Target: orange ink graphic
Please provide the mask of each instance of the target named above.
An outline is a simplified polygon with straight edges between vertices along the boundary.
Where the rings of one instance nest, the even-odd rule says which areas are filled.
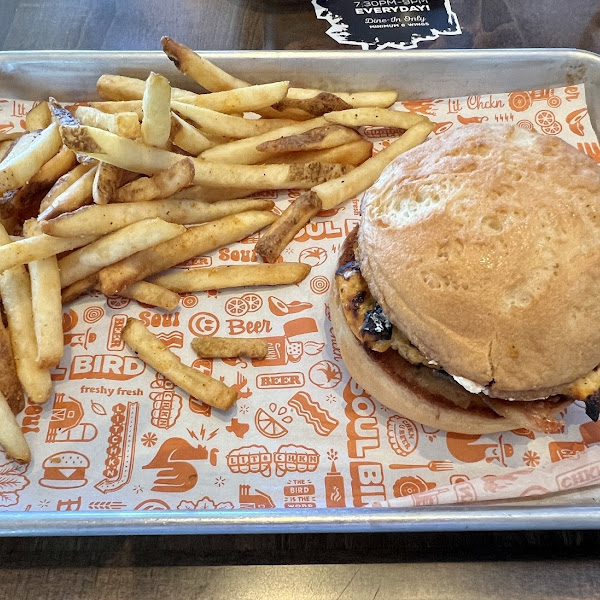
[[[530,467],[535,467],[539,465],[540,461],[540,457],[538,453],[532,450],[527,450],[523,455],[522,459],[525,464]]]
[[[197,336],[203,337],[206,336],[214,336],[217,332],[220,326],[218,318],[213,314],[205,312],[200,312],[193,315],[189,320],[188,327],[191,333]]]
[[[544,90],[524,91],[515,91],[509,94],[508,99],[509,107],[516,112],[522,112],[530,108],[534,102],[544,101],[552,108],[557,108],[562,104],[561,100],[555,93],[553,89],[542,89]]]
[[[535,118],[535,123],[540,126],[543,132],[550,135],[555,135],[559,134],[562,130],[562,126],[559,121],[557,121],[555,116],[553,112],[549,110],[541,110],[536,113]]]
[[[84,410],[82,404],[76,399],[72,397],[68,397],[63,393],[56,393],[52,410],[52,414],[46,437],[46,443],[59,442],[89,442],[95,439],[98,432],[96,426],[92,423],[81,423],[84,416]]]
[[[284,487],[284,495],[285,497],[284,508],[316,508],[316,490],[311,481],[299,480],[291,480]]]
[[[339,421],[331,416],[328,411],[323,408],[315,401],[311,397],[307,392],[301,391],[297,393],[288,401],[288,405],[295,410],[295,412],[305,420],[307,424],[311,425],[318,435],[325,437],[331,434],[339,424]]]
[[[38,404],[28,403],[24,410],[24,415],[21,422],[21,431],[24,433],[36,433],[40,431],[39,426],[41,415],[43,411],[43,407]]]
[[[514,471],[504,475],[487,475],[483,476],[482,480],[484,483],[484,490],[494,494],[507,488],[512,487],[517,480],[522,475],[528,475],[532,473],[533,468]]]
[[[453,122],[449,121],[450,122],[442,122],[437,124],[433,131],[435,135],[439,135],[444,133],[451,129],[453,125]]]
[[[137,430],[139,403],[128,402],[127,406],[121,403],[114,406],[106,451],[105,468],[103,472],[104,478],[93,486],[104,494],[117,491],[130,482],[132,475],[135,451],[135,439]]]
[[[234,434],[238,439],[243,439],[245,435],[249,429],[249,424],[240,422],[237,418],[232,418],[230,424],[225,427],[226,431]]]
[[[211,406],[200,401],[190,396],[188,403],[190,409],[193,413],[201,415],[208,418],[211,417],[212,412],[212,408]]]
[[[280,372],[276,373],[273,373],[258,375],[256,379],[256,386],[260,389],[277,389],[296,388],[304,386],[305,382],[304,374],[301,372]]]
[[[236,379],[235,383],[228,385],[237,392],[238,399],[246,399],[252,396],[253,392],[247,385],[248,381],[246,377],[238,371],[236,374]],[[224,381],[224,377],[220,377],[221,381],[225,382]]]
[[[395,498],[403,497],[433,489],[437,485],[433,482],[428,482],[418,476],[408,476],[397,479],[393,485],[393,494]]]
[[[61,500],[57,501],[56,510],[60,512],[71,512],[80,511],[82,502],[82,497],[80,496],[75,499],[71,499]]]
[[[184,344],[184,338],[183,334],[179,331],[173,331],[169,333],[160,332],[156,336],[166,347],[171,348],[182,348]]]
[[[463,483],[470,480],[469,476],[468,476],[464,474],[454,474],[449,477],[449,482],[451,485],[455,485]]]
[[[354,507],[361,507],[370,504],[384,503],[387,499],[384,481],[383,467],[379,462],[350,462],[350,472],[353,501]]]
[[[275,472],[276,476],[281,477],[291,472],[302,473],[314,472],[317,468],[319,463],[319,455],[314,449],[299,445],[291,444],[280,446],[274,454]]]
[[[483,116],[463,117],[460,113],[457,117],[458,122],[464,125],[479,123],[485,122],[489,120],[489,116]]]
[[[359,219],[345,219],[344,224],[344,230],[346,235],[349,235],[355,228],[359,223]]]
[[[517,122],[516,125],[521,128],[525,130],[534,131],[535,129],[533,123],[528,120],[524,119]]]
[[[575,134],[580,136],[584,136],[584,128],[582,122],[583,118],[588,114],[587,108],[583,108],[572,112],[567,115],[566,120],[570,130]]]
[[[254,493],[250,493],[251,487],[248,485],[239,485],[239,498],[240,508],[249,509],[271,509],[276,507],[271,497],[266,493],[254,488]]]
[[[329,278],[321,275],[313,276],[309,282],[309,286],[312,292],[316,294],[325,294],[329,290],[330,284]]]
[[[175,266],[174,268],[183,269],[194,269],[207,267],[212,265],[212,257],[208,256],[197,256],[199,257],[194,257],[186,261]]]
[[[586,451],[586,444],[582,442],[554,441],[549,443],[548,448],[550,456],[551,462],[558,462],[567,459],[576,458]]]
[[[19,501],[19,492],[29,485],[29,479],[24,475],[27,469],[27,465],[21,464],[14,461],[8,461],[0,466],[0,507],[15,506]]]
[[[374,139],[381,138],[390,138],[399,137],[404,134],[406,130],[398,128],[391,127],[371,126],[366,126],[363,130],[363,135],[368,138]]]
[[[143,373],[146,367],[145,363],[136,357],[115,355],[111,354],[102,354],[100,355],[80,355],[73,357],[69,375],[70,379],[105,379],[122,381],[131,379],[136,377]]]
[[[255,425],[258,431],[265,437],[272,439],[277,439],[286,435],[288,430],[283,423],[288,424],[292,423],[292,417],[287,414],[287,406],[278,407],[275,403],[270,403],[268,412],[261,408],[258,409],[255,415]]]
[[[582,466],[560,474],[556,478],[556,482],[559,490],[567,490],[576,487],[591,485],[600,481],[600,466],[597,462],[586,466]]]
[[[340,367],[333,362],[328,360],[322,360],[311,367],[309,371],[309,378],[312,383],[322,389],[332,389],[342,382],[342,373]]]
[[[271,321],[267,319],[246,322],[241,319],[227,319],[228,333],[230,335],[259,335],[271,332],[272,328]]]
[[[483,436],[479,435],[448,433],[446,437],[447,446],[451,454],[460,461],[470,463],[478,462],[484,459],[488,464],[497,461],[504,466],[506,466],[506,458],[513,456],[514,452],[513,446],[502,442],[502,435],[500,435],[496,443],[486,437],[487,441],[475,443]]]
[[[126,298],[119,296],[109,296],[106,300],[108,306],[113,309],[117,310],[121,310],[125,308],[130,304],[130,300]]]
[[[148,499],[135,506],[134,510],[149,511],[153,511],[170,510],[170,506],[164,500],[160,499]]]
[[[3,122],[5,123],[0,123],[0,134],[2,134],[9,133],[14,127],[13,123],[11,122]]]
[[[196,307],[199,301],[198,297],[192,294],[180,294],[181,298],[180,302],[183,307],[187,308],[191,308]]]
[[[97,322],[102,319],[102,317],[106,314],[103,308],[99,306],[92,306],[85,309],[83,315],[83,319],[86,323],[93,324]]]
[[[310,317],[301,317],[285,323],[283,327],[284,331],[284,336],[271,337],[267,338],[268,348],[267,356],[263,359],[252,359],[253,366],[281,366],[299,362],[304,354],[311,356],[319,354],[323,350],[325,343],[310,341],[302,341],[294,338],[307,335],[318,333],[318,329],[316,321]]]
[[[92,332],[91,328],[88,328],[85,332],[77,333],[68,333],[64,334],[64,344],[69,346],[74,347],[80,346],[87,350],[89,344],[93,343],[97,338],[96,333]]]
[[[42,466],[44,470],[43,477],[39,480],[39,484],[43,487],[55,489],[81,488],[87,484],[86,471],[90,464],[89,458],[79,452],[69,451],[54,454],[46,458],[43,462]]]
[[[119,501],[93,501],[88,503],[88,508],[91,510],[120,510],[125,509],[127,505]]]
[[[331,454],[334,458],[331,458],[331,467],[324,480],[325,488],[325,492],[326,506],[330,508],[342,508],[346,506],[345,491],[344,479],[342,474],[336,469],[335,459],[337,456],[337,452],[333,451]],[[330,455],[328,452],[328,458]]]
[[[146,327],[179,327],[180,323],[179,316],[179,312],[174,312],[163,314],[153,313],[149,311],[142,311],[139,315],[139,319],[143,322]]]
[[[127,322],[127,315],[123,314],[114,314],[111,318],[107,341],[107,351],[119,351],[123,350],[125,345],[121,335],[122,330]]]
[[[596,162],[600,163],[600,145],[596,142],[586,142],[582,143],[577,143],[577,148],[582,152],[586,154],[596,161]]]
[[[401,102],[405,109],[411,112],[423,114],[424,115],[435,116],[437,112],[437,108],[435,105],[443,101],[442,100],[426,99],[421,100],[403,101]]]
[[[350,378],[343,392],[343,397],[346,403],[345,414],[349,421],[346,428],[348,454],[350,458],[365,458],[367,450],[380,448],[380,437],[375,403],[367,393]]]
[[[232,473],[239,474],[258,473],[265,477],[270,477],[272,470],[272,461],[273,457],[266,447],[261,445],[251,445],[232,450],[226,457],[228,467]]]
[[[581,438],[582,436],[582,442],[587,446],[600,442],[600,422],[594,422],[590,421],[583,424],[579,427]]]
[[[307,302],[295,301],[287,304],[275,296],[268,296],[268,306],[272,313],[277,316],[283,316],[300,312],[307,309],[312,308],[312,304]]]
[[[152,491],[161,492],[184,492],[190,490],[196,485],[198,478],[197,470],[190,461],[207,460],[212,466],[216,466],[218,449],[214,448],[209,451],[206,447],[200,445],[195,447],[182,438],[170,438],[161,445],[156,455],[151,462],[141,468],[158,470]]]
[[[396,454],[403,456],[407,456],[413,452],[416,448],[419,440],[418,430],[414,422],[398,415],[394,415],[387,420],[387,435],[389,444]]]
[[[78,318],[77,314],[73,309],[69,309],[69,311],[63,313],[62,318],[62,324],[63,332],[67,332],[72,330],[76,326],[78,322]]]
[[[512,433],[519,436],[525,437],[532,440],[536,439],[535,433],[531,430],[524,428],[517,428],[519,429],[512,430]]]
[[[149,394],[152,401],[151,424],[158,428],[167,430],[172,427],[180,416],[183,404],[183,397],[174,391],[175,385],[158,372],[150,385],[151,388],[159,391],[154,391]]]
[[[188,500],[183,500],[177,505],[177,509],[182,510],[214,510],[233,509],[234,507],[232,503],[227,501],[218,503],[209,497],[204,495],[201,499],[196,502]]]
[[[342,237],[343,235],[342,229],[334,225],[332,221],[327,220],[325,221],[312,221],[307,224],[304,229],[295,236],[294,240],[298,242],[304,242],[310,240],[334,239]]]
[[[12,114],[10,115],[13,117],[25,117],[28,111],[27,107],[24,103],[13,100]]]
[[[324,248],[316,246],[318,247],[313,247],[305,248],[300,252],[299,257],[299,262],[303,263],[308,264],[313,267],[323,265],[327,258],[327,252]]]

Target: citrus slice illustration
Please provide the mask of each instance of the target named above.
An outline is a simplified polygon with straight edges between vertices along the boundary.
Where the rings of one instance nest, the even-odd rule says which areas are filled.
[[[241,316],[245,314],[249,311],[249,304],[243,299],[239,297],[231,297],[225,304],[225,311],[229,314],[233,316]]]
[[[263,301],[261,297],[258,294],[251,292],[242,295],[241,298],[243,300],[247,303],[249,312],[254,312],[258,310],[262,307]]]
[[[258,431],[267,438],[276,439],[282,437],[288,433],[288,429],[286,428],[271,415],[269,415],[264,409],[259,408],[255,415],[255,424]]]

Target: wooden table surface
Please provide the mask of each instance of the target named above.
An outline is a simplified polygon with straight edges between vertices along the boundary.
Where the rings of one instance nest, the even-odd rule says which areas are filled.
[[[17,538],[0,540],[0,600],[95,598],[227,599],[274,598],[314,599],[413,598],[424,599],[599,598],[600,578],[597,561],[600,535],[597,531],[575,532],[414,534],[360,534],[98,538]],[[160,35],[169,35],[197,49],[333,49],[341,47],[325,35],[326,22],[316,20],[310,0],[0,0],[0,50],[55,49],[159,49]],[[451,0],[464,34],[440,38],[421,47],[575,47],[600,52],[600,4],[593,0]]]

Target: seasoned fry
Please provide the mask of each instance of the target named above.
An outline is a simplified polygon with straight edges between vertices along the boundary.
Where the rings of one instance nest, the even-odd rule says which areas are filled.
[[[12,458],[23,463],[29,463],[31,459],[30,450],[25,439],[20,427],[13,414],[5,396],[0,391],[0,444],[8,458]]]
[[[59,195],[55,197],[51,204],[39,214],[39,220],[46,220],[57,216],[60,214],[74,210],[92,202],[93,186],[96,172],[98,167],[95,165],[80,177]]]
[[[247,119],[240,117],[226,114],[175,101],[171,103],[173,111],[192,122],[200,129],[202,133],[240,139],[260,135],[274,130],[293,125],[293,121],[282,119]]]
[[[92,107],[83,106],[79,106],[75,111],[74,115],[77,120],[84,125],[100,128],[108,131],[120,136],[135,139],[141,137],[141,126],[136,112],[125,112],[113,114],[103,112]]]
[[[352,108],[373,107],[387,108],[397,101],[398,95],[396,91],[388,90],[390,91],[372,91],[351,93],[337,92],[330,93],[348,105]],[[284,107],[288,105],[293,106],[299,101],[313,100],[323,93],[328,93],[318,89],[298,88],[290,88],[286,97],[281,103]]]
[[[2,245],[0,245],[0,272],[21,265],[37,260],[41,260],[54,255],[83,246],[95,240],[97,236],[86,236],[65,238],[51,236],[43,234],[34,237],[22,239],[13,242],[10,239]]]
[[[43,101],[35,106],[27,113],[25,121],[26,121],[26,131],[33,131],[41,129],[44,129],[50,125],[52,121],[52,115],[47,101]]]
[[[381,108],[360,108],[328,113],[324,118],[329,122],[351,127],[370,126],[377,126],[390,127],[402,129],[407,129],[419,123],[430,121],[425,116],[405,111],[388,110]]]
[[[161,198],[166,198],[178,191],[190,185],[194,179],[194,165],[190,159],[182,159],[169,168],[156,174],[151,177],[143,177],[132,182],[120,188],[117,193],[115,200],[118,202],[135,202],[148,201]]]
[[[170,114],[170,109],[171,89],[168,80],[162,76],[155,73],[151,73],[147,79],[142,102],[143,118],[142,116],[141,130],[142,138],[145,144],[161,148],[165,148],[169,138],[171,125]]]
[[[287,263],[283,262],[274,264],[259,264],[223,266],[201,269],[189,270],[162,276],[152,282],[156,284],[179,293],[192,292],[197,292],[215,289],[224,289],[238,287],[287,285],[299,283],[307,276],[311,269],[309,265],[298,263]]]
[[[31,401],[35,403],[43,403],[50,397],[52,384],[49,370],[40,368],[37,363],[37,342],[35,337],[30,278],[24,266],[20,265],[0,273],[0,293],[7,319],[12,349],[15,361],[18,376],[24,390]],[[4,229],[0,227],[0,244],[12,245],[10,238]]]
[[[193,159],[195,170],[194,183],[214,187],[245,187],[257,190],[294,188],[301,189],[306,189],[325,181],[336,178],[348,172],[353,168],[349,165],[338,165],[315,162],[286,165],[281,164],[267,165],[226,164],[206,162],[201,159]]]
[[[54,200],[86,173],[92,169],[95,165],[92,163],[79,164],[58,179],[41,201],[39,211],[44,212],[54,201]]]
[[[90,102],[89,106],[106,113],[115,114],[129,112],[134,112],[137,116],[139,121],[141,122],[143,116],[142,103],[143,92],[145,88],[145,81],[137,79],[133,81],[139,82],[140,91],[139,100],[101,101],[103,102]],[[117,76],[115,77],[119,78],[122,76]],[[130,78],[122,78],[126,80]]]
[[[280,255],[283,250],[292,240],[297,233],[307,224],[309,220],[319,212],[320,208],[320,201],[314,192],[306,192],[296,199],[275,221],[269,228],[265,234],[260,238],[255,247],[256,252],[268,263],[274,263]]]
[[[319,117],[271,132],[243,140],[237,140],[208,149],[202,153],[201,158],[207,161],[241,164],[253,164],[261,162],[270,156],[256,148],[263,143],[294,135],[300,134],[315,128],[327,125],[327,121],[323,118]]]
[[[268,350],[268,343],[266,339],[246,338],[204,337],[200,338],[198,337],[193,339],[191,344],[193,349],[200,358],[230,358],[243,356],[248,358],[263,359],[266,357]]]
[[[117,195],[117,191],[121,183],[123,174],[123,170],[113,165],[104,162],[100,162],[96,170],[93,181],[92,192],[92,199],[95,204],[104,205],[114,201]]]
[[[62,289],[61,296],[61,300],[63,305],[71,302],[90,290],[97,286],[99,280],[98,271],[81,280],[77,281]]]
[[[122,338],[130,349],[137,353],[142,360],[195,398],[218,409],[227,410],[232,407],[238,397],[235,390],[197,370],[182,364],[179,358],[143,325],[142,321],[129,317],[122,331]]]
[[[325,92],[320,92],[313,96],[304,99],[298,98],[286,98],[276,105],[276,108],[281,109],[290,108],[302,110],[314,116],[321,116],[332,111],[338,111],[352,108],[352,105],[333,93]]]
[[[248,211],[240,214],[228,216],[218,220],[191,228],[179,237],[129,257],[100,271],[101,291],[107,295],[118,294],[122,289],[153,274],[159,273],[173,266],[221,246],[238,241],[272,223],[275,218],[274,213],[263,211]]]
[[[198,185],[193,185],[172,195],[169,199],[191,200],[201,201],[207,203],[215,203],[228,200],[237,199],[243,199],[257,191],[253,188],[217,188]]]
[[[135,253],[179,236],[185,232],[185,226],[167,222],[157,218],[150,218],[134,223],[107,235],[69,254],[57,263],[60,270],[60,283],[63,288],[127,257]]]
[[[274,202],[267,200],[250,198],[245,200],[224,201],[213,204],[192,200],[176,200],[170,199],[136,203],[112,204],[101,206],[89,206],[42,223],[42,232],[59,237],[73,237],[87,235],[101,236],[144,219],[156,217],[173,223],[188,224],[198,224],[222,218],[226,216],[251,210],[267,211],[273,208]]]
[[[0,140],[0,163],[6,157],[13,144],[13,140],[7,140],[9,139],[5,140]]]
[[[156,284],[144,281],[140,281],[131,285],[120,291],[119,295],[124,297],[133,299],[137,301],[171,311],[175,309],[179,304],[180,298],[178,294]]]
[[[330,209],[366,190],[375,182],[385,167],[401,154],[422,143],[436,126],[429,121],[424,121],[411,127],[388,147],[369,159],[349,173],[337,179],[315,186],[312,191],[318,196],[322,209]]]
[[[353,130],[342,126],[322,126],[302,133],[283,137],[261,143],[256,148],[258,151],[267,153],[271,155],[279,153],[305,151],[328,149],[334,147],[347,143],[360,140],[361,136]]]
[[[22,387],[17,374],[10,338],[8,331],[0,318],[0,393],[3,394],[13,414],[18,414],[25,406],[25,401]]]
[[[321,162],[326,163],[349,164],[355,166],[359,165],[372,156],[372,143],[364,139],[360,139],[336,147],[320,150],[292,152],[281,154],[274,156],[265,161],[265,164],[288,164],[308,162]]]
[[[192,155],[196,156],[205,150],[215,145],[215,142],[203,135],[200,131],[177,115],[173,113],[171,115],[171,126],[170,141],[176,146]]]
[[[60,276],[56,256],[50,256],[46,258],[30,262],[28,266],[31,284],[32,304],[34,324],[34,330],[37,343],[37,365],[43,369],[49,369],[58,365],[63,355],[64,348],[62,322],[62,310]],[[41,234],[39,223],[32,219],[24,223],[24,234],[28,237],[33,237]]]
[[[0,164],[0,193],[21,187],[34,176],[37,171],[60,150],[62,144],[57,123],[49,126],[22,152],[11,151],[8,155]]]
[[[148,175],[152,175],[171,166],[181,159],[181,155],[147,145],[140,142],[121,137],[101,129],[80,125],[61,126],[60,133],[66,146],[73,150],[127,170]]]

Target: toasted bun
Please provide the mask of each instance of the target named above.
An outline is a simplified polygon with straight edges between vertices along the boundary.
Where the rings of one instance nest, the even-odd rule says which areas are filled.
[[[600,365],[600,167],[590,158],[559,139],[505,125],[474,125],[456,128],[400,156],[365,195],[358,240],[360,267],[370,289],[386,314],[427,357],[439,363],[450,373],[489,387],[491,397],[533,399],[560,393],[570,383]]]
[[[520,426],[500,416],[487,407],[479,405],[461,408],[460,404],[467,405],[473,401],[473,396],[449,377],[426,367],[418,367],[406,361],[394,350],[378,353],[363,347],[350,330],[342,309],[337,285],[331,285],[330,302],[330,314],[335,334],[345,365],[356,382],[381,403],[406,417],[433,428],[465,434],[482,434],[508,430]],[[350,235],[345,242],[339,257],[338,267],[351,259],[355,235]],[[454,397],[459,405],[448,399]]]

